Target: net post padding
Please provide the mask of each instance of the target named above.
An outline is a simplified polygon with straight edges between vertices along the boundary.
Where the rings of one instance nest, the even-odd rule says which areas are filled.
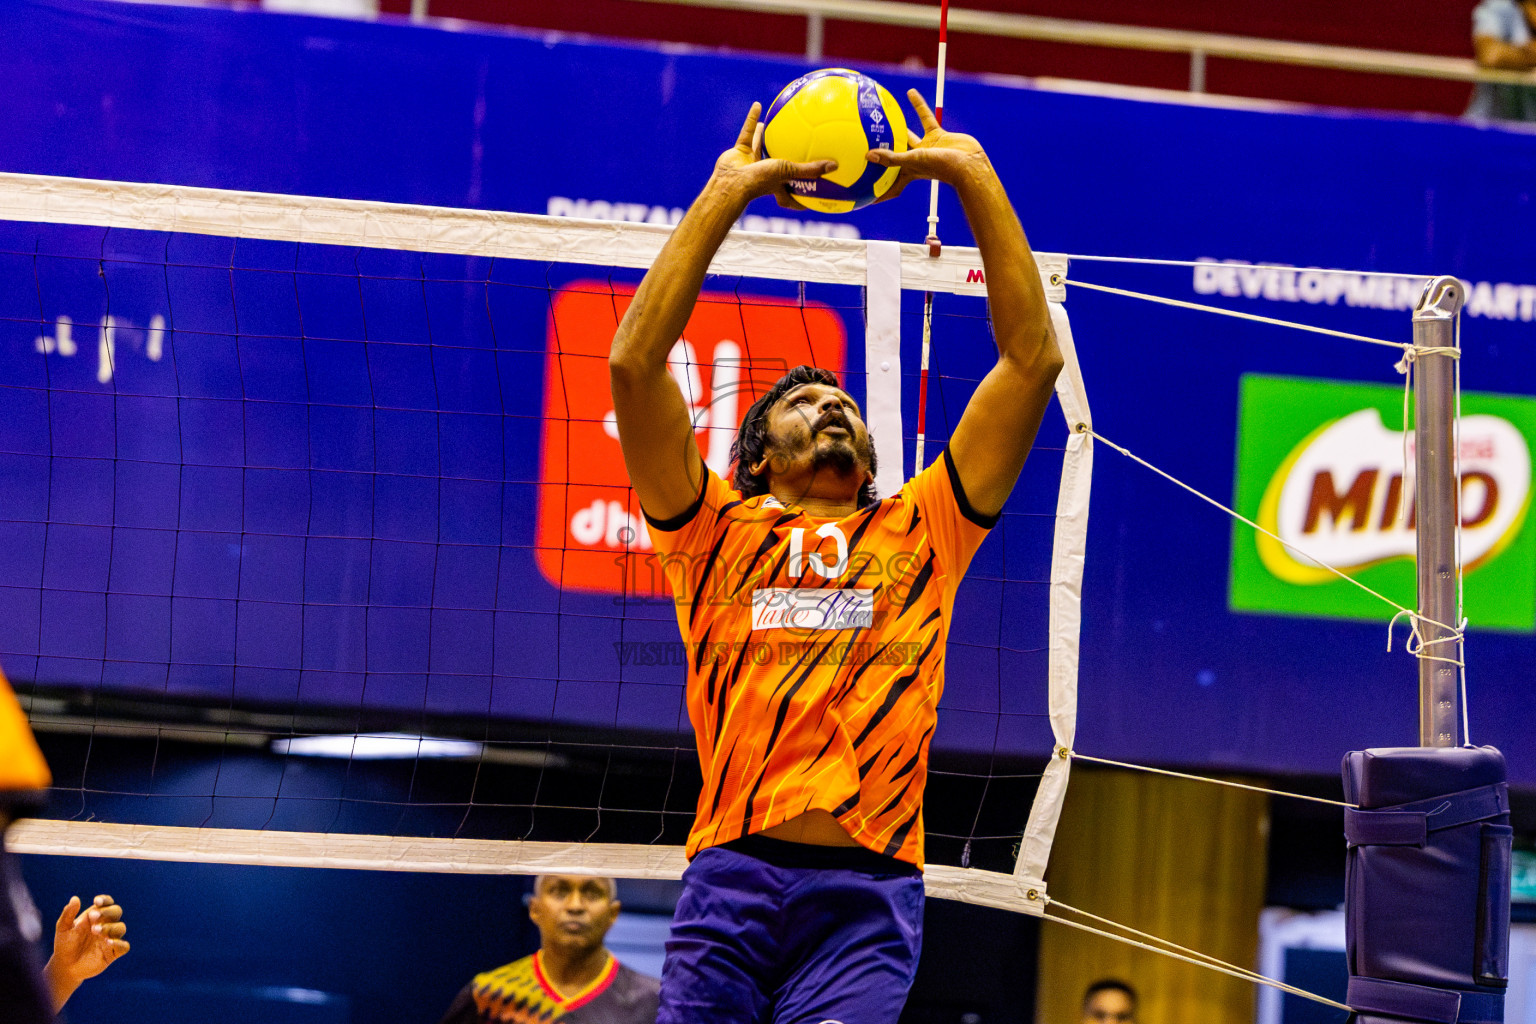
[[[266,866],[477,874],[585,874],[638,879],[677,880],[688,864],[682,847],[641,844],[577,843],[457,839],[121,824],[91,821],[24,819],[13,823],[5,835],[6,848],[16,853]],[[923,874],[927,895],[1041,916],[1045,901],[1032,898],[1016,878],[1003,873],[930,864]]]
[[[1023,887],[1045,893],[1044,875],[1066,792],[1075,737],[1082,593],[1093,456],[1091,415],[1067,312],[1059,301],[1050,302],[1050,315],[1064,363],[1055,388],[1069,430],[1058,495],[1052,555],[1049,607],[1048,709],[1055,747],[1038,788],[1028,820],[1014,874]]]
[[[1367,1021],[1432,1021],[1444,1024],[1492,1024],[1503,1020],[1505,987],[1508,983],[1512,834],[1504,757],[1494,747],[1390,748],[1351,752],[1342,761],[1345,798],[1359,806],[1344,810],[1347,847],[1345,909],[1349,982],[1347,1001]]]

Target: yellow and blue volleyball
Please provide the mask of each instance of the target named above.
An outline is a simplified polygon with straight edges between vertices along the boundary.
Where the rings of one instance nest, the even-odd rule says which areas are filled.
[[[790,188],[796,199],[808,208],[825,213],[843,213],[868,205],[888,192],[900,169],[867,162],[866,151],[880,147],[903,153],[907,148],[907,129],[903,112],[891,94],[873,79],[852,69],[833,68],[814,71],[793,81],[780,92],[767,111],[763,143],[765,156],[799,162],[833,159],[838,161],[838,169],[820,178],[791,180]]]

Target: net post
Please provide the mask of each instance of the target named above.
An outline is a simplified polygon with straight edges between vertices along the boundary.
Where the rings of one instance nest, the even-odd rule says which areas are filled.
[[[1459,665],[1462,660],[1462,639],[1445,626],[1460,626],[1458,544],[1459,482],[1456,478],[1456,327],[1464,296],[1462,284],[1454,277],[1441,276],[1428,281],[1413,314],[1415,435],[1417,604],[1422,645],[1419,660],[1419,746],[1450,747],[1460,745]]]

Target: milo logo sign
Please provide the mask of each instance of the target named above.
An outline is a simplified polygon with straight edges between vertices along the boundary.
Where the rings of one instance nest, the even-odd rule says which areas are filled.
[[[1287,546],[1299,548],[1407,606],[1414,606],[1416,505],[1413,434],[1402,435],[1402,387],[1249,374],[1241,384],[1236,507],[1282,540],[1278,541],[1237,523],[1233,538],[1230,601],[1235,610],[1381,621],[1391,609]],[[1459,440],[1462,541],[1467,612],[1473,627],[1530,630],[1536,626],[1536,530],[1527,527],[1531,492],[1531,450],[1536,441],[1536,398],[1465,392]]]

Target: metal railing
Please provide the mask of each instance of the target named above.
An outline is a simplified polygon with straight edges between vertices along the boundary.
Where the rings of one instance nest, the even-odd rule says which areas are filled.
[[[1536,73],[1479,68],[1472,59],[1178,30],[1122,25],[979,10],[951,8],[948,28],[953,32],[1093,46],[1188,54],[1190,62],[1190,92],[1204,92],[1206,59],[1219,58],[1387,75],[1458,81],[1536,85]],[[824,25],[827,19],[938,30],[938,3],[925,4],[887,0],[640,0],[653,3],[804,17],[807,23],[805,57],[813,62],[823,58]],[[425,18],[429,15],[429,0],[413,0],[412,17]]]

